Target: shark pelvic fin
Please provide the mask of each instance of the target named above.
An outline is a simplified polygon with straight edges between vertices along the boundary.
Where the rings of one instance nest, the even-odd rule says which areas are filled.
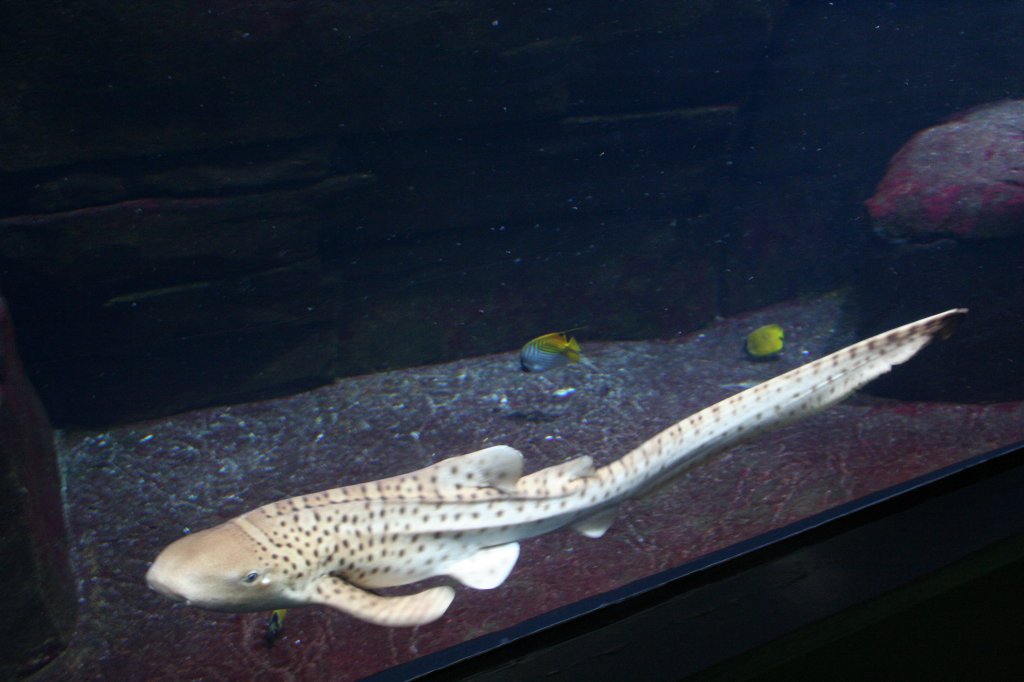
[[[441,617],[455,596],[454,590],[447,586],[434,587],[415,594],[395,596],[384,596],[375,594],[357,587],[336,576],[326,576],[317,582],[309,601],[331,607],[370,623],[385,626],[413,626],[429,623]]]
[[[612,524],[617,514],[618,506],[613,506],[581,519],[573,524],[572,528],[583,535],[590,538],[599,538],[603,536]]]
[[[498,445],[445,460],[434,465],[431,469],[436,469],[438,491],[444,494],[455,495],[468,488],[492,487],[507,493],[515,492],[517,482],[522,475],[523,463],[523,456],[518,450],[504,445]]]
[[[461,560],[448,567],[446,573],[468,587],[479,589],[492,589],[502,584],[506,579],[514,567],[519,555],[520,548],[518,543],[515,542],[479,550],[470,557]]]

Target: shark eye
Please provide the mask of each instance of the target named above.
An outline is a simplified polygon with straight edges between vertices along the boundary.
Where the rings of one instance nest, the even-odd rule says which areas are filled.
[[[259,572],[255,571],[250,571],[243,579],[243,581],[248,584],[254,583],[259,577]]]

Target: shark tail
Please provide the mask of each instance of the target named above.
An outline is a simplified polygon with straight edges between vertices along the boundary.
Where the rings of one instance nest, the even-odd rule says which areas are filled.
[[[912,357],[935,338],[947,338],[968,310],[962,308],[949,310],[885,332],[849,346],[734,395],[675,424],[618,460],[599,470],[598,475],[608,485],[613,481],[629,481],[619,485],[619,494],[630,496],[646,494],[666,484],[685,470],[712,454],[719,452],[756,434],[802,418],[843,400],[862,386]]]

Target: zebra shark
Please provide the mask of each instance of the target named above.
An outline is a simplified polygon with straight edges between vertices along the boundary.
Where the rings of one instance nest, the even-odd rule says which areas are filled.
[[[200,608],[232,612],[262,611],[314,604],[327,605],[364,621],[385,626],[413,626],[431,622],[443,616],[456,594],[451,586],[441,585],[410,594],[379,594],[373,590],[406,585],[436,576],[448,576],[473,589],[492,589],[503,583],[519,559],[520,541],[567,526],[596,539],[610,527],[620,503],[659,488],[698,462],[754,434],[803,417],[838,402],[869,381],[910,358],[937,336],[947,337],[967,309],[952,309],[861,341],[732,396],[665,429],[619,459],[599,468],[585,455],[523,476],[523,454],[508,446],[498,445],[441,461],[411,473],[290,498],[264,505],[219,525],[177,539],[157,556],[146,576],[149,587],[170,598]]]

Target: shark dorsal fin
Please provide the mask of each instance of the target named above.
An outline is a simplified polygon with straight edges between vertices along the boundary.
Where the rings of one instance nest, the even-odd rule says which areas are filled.
[[[592,459],[588,454],[537,471],[527,476],[527,480],[547,480],[558,485],[594,475],[596,470]]]
[[[518,450],[504,445],[499,445],[448,459],[431,466],[437,476],[436,486],[441,494],[456,495],[462,490],[485,487],[491,487],[507,493],[514,492],[518,481],[522,475],[523,463],[523,456]]]

